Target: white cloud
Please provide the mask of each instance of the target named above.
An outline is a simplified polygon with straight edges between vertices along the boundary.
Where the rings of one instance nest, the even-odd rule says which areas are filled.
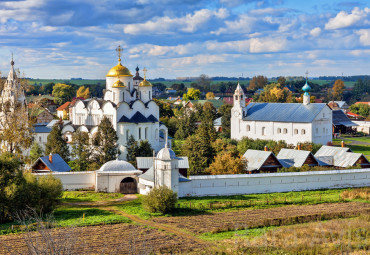
[[[325,66],[329,65],[333,65],[336,63],[332,60],[326,59],[318,59],[320,60],[316,60],[311,63],[314,65]]]
[[[366,24],[369,24],[368,20],[368,16],[370,12],[370,8],[364,8],[366,9],[362,10],[357,7],[355,7],[350,14],[344,11],[339,12],[336,16],[336,17],[330,19],[326,25],[325,23],[325,29],[329,30],[343,28],[349,27],[358,23],[362,21]]]
[[[360,35],[360,43],[365,46],[369,46],[370,44],[370,29],[362,29],[358,31],[356,31],[356,34]]]
[[[354,50],[350,52],[352,55],[357,56],[370,55],[370,49],[366,49],[364,50]]]
[[[282,38],[253,38],[251,39],[250,40],[250,47],[249,49],[251,53],[274,52],[278,52],[283,50],[286,46],[286,40]]]
[[[189,44],[172,46],[163,46],[147,44],[143,44],[139,46],[130,49],[129,52],[132,56],[130,57],[134,56],[138,54],[142,54],[150,56],[154,56],[173,55],[185,55],[190,53],[194,53],[198,50],[200,49],[201,45],[190,43]]]
[[[314,37],[316,37],[320,35],[321,33],[321,28],[319,27],[317,27],[315,28],[310,31],[310,35]]]
[[[173,68],[188,66],[204,65],[218,63],[222,63],[227,61],[227,57],[223,56],[219,54],[215,55],[206,54],[203,54],[199,55],[188,57],[169,59],[168,59],[160,64],[170,65]]]
[[[167,16],[162,17],[151,20],[144,23],[136,24],[130,24],[125,26],[123,30],[127,34],[135,34],[133,35],[148,33],[153,33],[160,34],[172,32],[179,30],[184,32],[191,33],[199,30],[202,26],[213,18],[221,19],[225,19],[229,15],[226,9],[222,8],[216,11],[212,11],[207,9],[202,9],[197,11],[192,14],[188,14],[185,16],[178,18],[171,18]]]

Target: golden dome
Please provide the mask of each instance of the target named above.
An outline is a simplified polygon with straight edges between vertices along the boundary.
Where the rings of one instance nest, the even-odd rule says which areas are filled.
[[[150,82],[145,79],[138,85],[141,87],[151,87],[152,85]]]
[[[112,87],[115,88],[121,88],[119,87],[123,88],[126,87],[123,82],[122,82],[119,80],[117,80],[113,85]]]
[[[121,65],[120,60],[118,64],[118,65],[110,69],[106,76],[107,77],[112,77],[129,76],[133,76],[130,72],[126,67]]]

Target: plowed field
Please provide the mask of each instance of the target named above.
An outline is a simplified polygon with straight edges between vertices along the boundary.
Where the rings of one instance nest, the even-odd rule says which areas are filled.
[[[152,221],[162,224],[188,230],[194,233],[216,232],[223,231],[242,229],[253,227],[257,227],[269,225],[283,225],[313,221],[324,219],[328,219],[342,217],[348,217],[357,215],[361,213],[370,213],[370,203],[351,202],[349,203],[341,203],[325,204],[301,206],[290,206],[267,209],[245,210],[221,213],[217,213],[205,215],[189,216],[167,217],[156,218]]]
[[[121,224],[114,225],[94,226],[53,230],[52,238],[56,241],[57,245],[65,247],[71,245],[72,254],[150,254],[151,252],[158,253],[187,253],[205,248],[205,245],[198,243],[158,230],[137,225]],[[19,234],[15,235],[0,236],[0,254],[28,254],[27,246],[25,240],[31,239],[25,234]],[[34,232],[30,234],[34,240],[33,244],[38,248],[42,242],[37,242],[36,238],[40,239],[40,235]]]

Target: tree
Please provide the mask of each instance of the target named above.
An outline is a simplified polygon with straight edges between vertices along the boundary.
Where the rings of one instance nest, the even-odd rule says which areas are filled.
[[[68,162],[70,154],[69,149],[67,143],[63,138],[61,131],[61,128],[58,122],[53,127],[47,138],[47,142],[45,146],[45,153],[46,155],[53,154],[58,154],[62,157],[64,161]]]
[[[33,163],[34,162],[40,157],[43,156],[44,152],[41,146],[35,141],[34,142],[31,148],[30,153],[30,157]]]
[[[285,77],[281,76],[279,77],[277,82],[283,87],[285,86],[286,82],[286,81]]]
[[[186,102],[190,100],[199,100],[201,95],[201,93],[199,89],[189,88],[186,94],[183,95],[183,100]]]
[[[178,128],[175,134],[175,138],[181,140],[186,138],[194,133],[196,129],[196,115],[195,111],[192,111],[188,109],[183,108],[179,113],[178,117],[177,126]]]
[[[118,138],[117,134],[109,118],[104,116],[100,123],[96,134],[93,140],[94,152],[92,156],[93,162],[100,166],[109,161],[116,159],[119,154],[118,143],[117,145]]]
[[[201,74],[197,80],[196,81],[196,82],[198,85],[201,91],[206,92],[204,91],[209,91],[210,89],[211,79],[205,74]]]
[[[72,138],[73,143],[72,148],[72,156],[75,158],[72,169],[75,171],[86,171],[88,168],[90,158],[91,154],[91,150],[89,142],[90,141],[88,133],[77,130],[73,135]]]
[[[173,111],[170,104],[161,100],[157,99],[153,99],[154,102],[158,105],[159,109],[159,116],[162,117],[166,117],[170,118],[175,115]]]
[[[286,88],[282,88],[280,84],[276,83],[266,85],[263,91],[260,95],[258,99],[259,102],[292,102],[292,92],[290,91]]]
[[[162,214],[165,214],[172,211],[174,209],[177,202],[177,193],[173,191],[169,188],[166,186],[161,186],[159,187],[154,187],[143,199],[143,207],[148,211],[154,213],[154,212],[158,212]]]
[[[54,97],[54,102],[61,105],[69,101],[73,98],[73,96],[75,93],[73,87],[69,85],[65,84],[57,83],[59,84],[54,85],[53,89],[52,94]]]
[[[223,104],[219,109],[219,113],[221,114],[222,120],[221,118],[222,130],[222,136],[226,138],[230,138],[231,132],[231,125],[230,121],[231,117],[231,110],[233,106],[228,104]]]
[[[137,153],[136,154],[137,157],[149,157],[153,155],[153,149],[148,141],[149,140],[141,140],[139,144]]]
[[[76,97],[87,99],[90,98],[90,92],[88,87],[81,86],[81,88],[80,86],[76,93]]]
[[[213,92],[208,92],[206,95],[206,99],[210,100],[215,98],[215,96]]]
[[[137,143],[132,135],[130,135],[128,140],[127,142],[126,149],[127,151],[126,160],[130,163],[135,166],[136,164],[136,154],[138,150],[138,146]]]
[[[213,175],[232,174],[243,174],[246,169],[247,162],[244,158],[239,156],[235,158],[236,157],[233,157],[231,153],[220,153],[215,157],[215,161],[210,165],[208,169],[205,170],[205,172]]]
[[[339,80],[336,80],[333,86],[332,93],[334,101],[335,100],[341,100],[343,95],[344,89],[345,88],[344,83],[342,80],[338,79]]]
[[[369,117],[370,111],[370,106],[369,106],[366,104],[354,104],[352,105],[351,105],[349,109],[350,109],[351,112],[358,114],[366,118],[368,115]]]
[[[260,88],[263,88],[267,85],[268,81],[267,77],[260,75],[258,76],[254,76],[250,82],[249,85],[248,89],[251,90],[256,90]]]
[[[202,110],[203,110],[201,118],[204,120],[211,122],[212,120],[212,124],[213,126],[213,122],[217,117],[217,110],[211,102],[205,102],[203,105]]]

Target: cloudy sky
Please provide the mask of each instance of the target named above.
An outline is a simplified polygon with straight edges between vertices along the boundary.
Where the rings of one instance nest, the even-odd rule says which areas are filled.
[[[288,0],[111,0],[0,0],[0,71],[7,73],[12,51],[18,68],[28,77],[39,78],[64,78],[79,77],[93,79],[103,79],[108,70],[117,63],[116,46],[121,45],[124,49],[122,63],[133,72],[137,64],[148,69],[148,78],[208,75],[213,76],[252,76],[262,74],[269,77],[283,75],[303,75],[307,69],[310,76],[370,74],[370,0],[348,1],[312,0],[308,1]]]

